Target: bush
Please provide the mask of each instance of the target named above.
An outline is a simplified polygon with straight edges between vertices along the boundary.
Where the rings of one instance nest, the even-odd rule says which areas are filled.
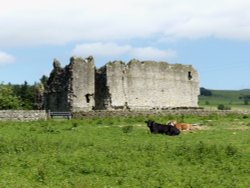
[[[244,100],[244,105],[249,105],[249,100]]]
[[[200,95],[203,96],[212,96],[212,92],[209,90],[201,87],[200,90]]]
[[[231,110],[231,107],[227,106],[223,104],[219,104],[217,107],[218,110]]]
[[[20,109],[23,103],[22,102],[20,98],[15,95],[14,94],[13,89],[10,85],[6,85],[0,84],[0,110],[16,109]]]

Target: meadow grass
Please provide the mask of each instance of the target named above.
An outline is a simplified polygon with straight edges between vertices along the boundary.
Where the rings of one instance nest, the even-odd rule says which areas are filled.
[[[57,120],[30,122],[0,122],[0,187],[85,187],[185,187],[248,187],[250,183],[249,177],[250,173],[250,116],[232,114],[228,116],[211,115],[207,117],[191,116],[154,116],[91,118],[79,120]],[[190,132],[183,132],[178,136],[172,137],[164,135],[150,134],[144,120],[152,119],[162,123],[175,119],[186,122],[200,124],[202,129]]]

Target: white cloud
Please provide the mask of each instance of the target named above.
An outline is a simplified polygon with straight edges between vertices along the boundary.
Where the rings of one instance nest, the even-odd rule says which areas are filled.
[[[145,47],[141,48],[136,48],[132,49],[130,53],[131,53],[132,57],[137,58],[135,59],[146,60],[164,60],[172,58],[175,58],[177,54],[176,53],[174,50],[166,49],[168,50],[161,50],[156,48],[148,47]]]
[[[139,48],[137,47],[133,47],[129,45],[119,45],[115,43],[88,43],[84,44],[81,44],[76,46],[72,51],[72,55],[81,56],[87,56],[92,55],[95,57],[105,57],[114,58],[112,59],[118,58],[121,56],[125,56],[131,59],[136,58],[140,60],[164,60],[177,57],[176,56],[176,52],[173,50],[162,50],[157,48],[149,47],[143,47]]]
[[[143,0],[108,0],[104,1],[96,0],[70,0],[61,0],[59,3],[55,0],[45,0],[41,1],[25,0],[7,0],[9,1],[0,0],[1,11],[0,14],[0,25],[2,26],[0,32],[0,45],[7,45],[53,44],[72,42],[85,40],[92,41],[104,41],[124,40],[138,38],[147,38],[157,36],[164,38],[176,39],[183,38],[197,38],[211,36],[222,38],[248,40],[250,39],[250,0],[218,0],[214,3],[209,0]]]
[[[100,56],[104,57],[107,56],[114,57],[126,54],[127,53],[131,50],[131,47],[128,45],[120,46],[114,43],[86,43],[88,44],[84,44],[76,45],[76,46],[73,50],[72,54],[75,55],[80,55],[89,56],[87,55]]]
[[[0,51],[0,65],[3,65],[8,64],[14,62],[15,58],[14,60],[14,57],[2,51]]]

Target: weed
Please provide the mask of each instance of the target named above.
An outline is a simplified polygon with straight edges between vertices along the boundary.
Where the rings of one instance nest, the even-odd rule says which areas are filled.
[[[77,128],[78,127],[78,123],[77,122],[73,122],[72,124],[72,128]]]
[[[225,147],[225,152],[227,156],[233,156],[238,155],[238,149],[234,146],[233,146],[230,144]]]
[[[46,177],[46,170],[44,166],[39,166],[37,169],[36,180],[39,182],[45,183]]]
[[[103,120],[102,119],[98,119],[96,122],[97,125],[102,125],[103,124]]]
[[[207,126],[212,126],[210,127],[215,126],[217,125],[216,122],[215,122],[211,120],[209,121],[208,121],[204,124]]]
[[[242,118],[244,119],[248,119],[249,117],[249,115],[243,115]]]
[[[122,128],[122,132],[125,133],[131,133],[133,130],[133,126],[131,125],[126,125],[128,126],[123,126]]]

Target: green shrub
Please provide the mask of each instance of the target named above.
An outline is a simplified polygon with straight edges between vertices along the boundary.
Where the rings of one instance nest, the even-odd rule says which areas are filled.
[[[249,117],[249,115],[243,115],[242,118],[244,119],[248,119]]]
[[[244,100],[244,105],[249,105],[249,100]]]
[[[234,146],[230,144],[229,145],[225,147],[225,151],[226,155],[230,156],[234,156],[238,153],[238,149]]]
[[[72,128],[77,128],[78,127],[78,123],[77,122],[73,122],[75,123],[72,123]]]
[[[227,106],[223,104],[219,104],[217,107],[218,110],[231,110],[231,107]]]

